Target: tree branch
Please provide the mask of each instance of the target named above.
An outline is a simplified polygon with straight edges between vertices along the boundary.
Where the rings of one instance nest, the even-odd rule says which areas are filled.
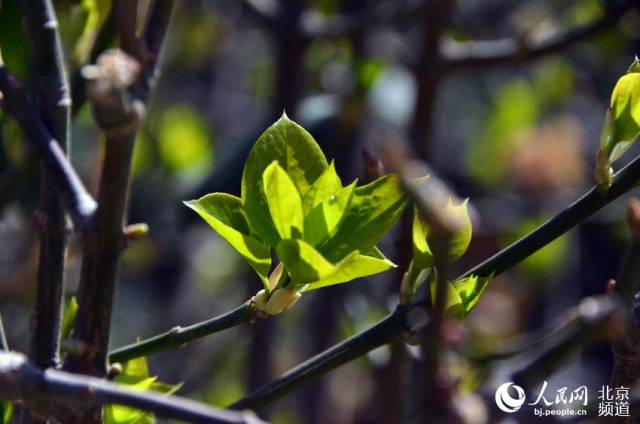
[[[47,169],[43,165],[40,201],[35,220],[40,239],[36,297],[32,313],[29,355],[35,365],[43,369],[57,365],[59,361],[58,353],[66,247],[68,231],[66,217],[53,182],[48,174]],[[58,140],[63,151],[68,151],[70,142],[70,95],[56,16],[51,0],[25,0],[23,4],[26,31],[33,53],[35,63],[39,108],[45,124],[51,132],[54,138]],[[24,421],[29,423],[30,419],[25,415]]]
[[[536,59],[549,54],[558,53],[575,44],[593,36],[614,25],[634,4],[634,0],[626,0],[621,4],[608,8],[605,14],[597,21],[569,31],[559,36],[534,44],[529,44],[526,40],[504,39],[485,41],[456,42],[452,41],[444,42],[441,46],[444,70],[467,69],[492,66],[511,63],[519,63]]]
[[[81,231],[85,231],[91,224],[92,217],[97,207],[96,202],[87,191],[65,154],[62,148],[51,134],[31,105],[18,82],[4,67],[0,66],[0,91],[4,96],[3,106],[5,111],[14,117],[27,137],[34,146],[58,191],[65,207],[69,213],[76,228]]]
[[[223,315],[183,328],[178,326],[162,334],[147,339],[115,350],[109,353],[109,363],[123,362],[167,349],[182,347],[187,343],[211,334],[216,333],[235,326],[254,321],[257,317],[254,302],[250,301]]]
[[[143,67],[129,55],[117,50],[105,52],[97,61],[97,65],[88,67],[83,74],[90,79],[89,92],[95,118],[107,138],[99,192],[99,208],[96,214],[96,228],[84,239],[84,251],[79,288],[79,308],[74,326],[74,333],[69,354],[65,359],[64,370],[105,377],[107,369],[107,353],[112,309],[119,258],[121,252],[129,186],[129,177],[136,132],[143,118],[148,97],[157,75],[156,67],[165,35],[168,29],[173,4],[173,0],[157,0],[153,5],[150,17],[141,42],[144,48],[142,55]],[[82,422],[100,422],[99,410],[91,410]]]
[[[464,273],[460,278],[476,275],[487,278],[493,271],[497,275],[512,267],[585,220],[594,213],[635,187],[640,177],[640,156],[626,166],[615,175],[613,184],[608,191],[602,192],[594,187],[578,200],[533,231],[487,260]]]
[[[323,375],[345,363],[393,340],[397,339],[398,335],[411,330],[411,326],[407,319],[407,312],[416,307],[424,307],[427,299],[420,299],[407,307],[398,309],[391,315],[367,330],[313,357],[248,395],[231,406],[235,408],[254,408],[274,400],[288,393],[307,381]],[[531,233],[479,265],[459,276],[456,280],[472,274],[486,276],[493,272],[497,275],[526,258],[585,220],[594,213],[634,187],[640,178],[640,156],[614,175],[613,183],[609,191],[603,193],[594,188],[577,201]]]
[[[237,423],[256,424],[264,423],[250,412],[239,412],[216,409],[194,401],[176,396],[167,396],[159,393],[134,391],[101,379],[76,375],[52,369],[43,371],[29,364],[23,354],[0,352],[0,399],[10,401],[23,400],[37,408],[39,413],[57,419],[61,417],[71,417],[88,408],[99,408],[108,404],[118,404],[152,412],[163,418],[181,420],[194,423],[209,424]]]
[[[229,408],[237,410],[242,409],[255,409],[283,396],[298,387],[303,383],[316,378],[342,365],[394,340],[400,335],[411,330],[407,323],[407,316],[419,306],[400,306],[394,312],[372,327],[338,344],[281,375],[276,379],[258,389],[242,399],[229,406]]]

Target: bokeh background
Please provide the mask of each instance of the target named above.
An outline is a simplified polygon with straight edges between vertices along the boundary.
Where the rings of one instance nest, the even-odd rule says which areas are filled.
[[[433,30],[440,34],[440,43],[451,51],[471,40],[520,40],[534,46],[601,19],[626,2],[615,0],[460,0],[435,21],[438,0],[184,0],[179,4],[165,54],[162,76],[135,150],[129,221],[149,223],[150,236],[129,246],[122,257],[112,333],[112,347],[226,312],[260,290],[260,281],[233,250],[181,202],[218,190],[239,195],[242,167],[253,141],[284,111],[312,132],[345,181],[371,179],[373,162],[383,145],[401,143],[428,163],[462,197],[471,198],[474,227],[473,243],[455,271],[462,271],[493,254],[575,200],[592,185],[591,172],[603,118],[615,81],[627,70],[640,46],[640,14],[636,8],[590,35],[539,57],[530,57],[525,49],[511,61],[441,70],[433,55]],[[395,305],[402,271],[388,273],[308,294],[285,316],[238,328],[149,358],[151,372],[167,383],[185,383],[179,393],[223,407],[294,365],[384,317]],[[462,351],[472,356],[490,352],[520,333],[545,328],[584,296],[604,292],[607,280],[616,274],[630,236],[624,222],[625,199],[620,199],[512,270],[496,278],[461,330]],[[31,221],[38,197],[38,163],[12,119],[0,118],[0,309],[12,348],[26,352],[37,262],[37,237]],[[260,411],[261,416],[278,423],[396,423],[403,412],[402,392],[413,353],[400,345],[381,348]],[[88,59],[91,44],[104,21],[109,0],[57,0],[56,4],[71,72]],[[0,44],[6,66],[32,87],[33,74],[21,24],[19,1],[5,0],[0,11]],[[96,192],[103,142],[85,105],[74,118],[72,158],[85,183]],[[549,380],[551,386],[599,385],[608,381],[612,360],[606,345],[587,350]],[[381,244],[381,249],[402,268],[409,261],[405,219]],[[462,391],[478,391],[489,374],[471,371],[467,361],[457,358]],[[81,257],[76,238],[68,250],[67,298],[76,291]]]

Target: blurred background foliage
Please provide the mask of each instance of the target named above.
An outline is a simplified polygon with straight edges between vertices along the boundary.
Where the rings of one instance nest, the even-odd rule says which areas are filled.
[[[260,132],[284,110],[305,126],[334,160],[343,180],[372,178],[372,162],[363,160],[363,149],[376,156],[380,145],[397,142],[422,147],[432,167],[473,204],[474,238],[468,254],[456,265],[460,271],[482,260],[541,223],[592,185],[590,172],[604,114],[614,83],[626,70],[639,46],[640,17],[637,10],[627,13],[619,22],[559,52],[531,61],[445,73],[432,93],[434,109],[421,116],[419,54],[423,47],[424,17],[430,2],[419,0],[333,0],[291,1],[182,0],[165,54],[162,77],[135,151],[129,222],[148,222],[151,236],[128,247],[121,263],[111,346],[115,347],[180,324],[189,324],[227,311],[260,290],[260,282],[233,250],[180,202],[217,191],[239,194],[241,169],[250,148]],[[389,273],[305,296],[283,317],[236,329],[148,359],[152,374],[169,383],[185,383],[179,393],[223,406],[304,359],[382,318],[396,302],[400,273]],[[479,354],[497,349],[513,335],[542,328],[583,296],[603,292],[608,279],[616,274],[628,237],[622,223],[625,200],[620,200],[492,282],[483,300],[458,330],[464,351]],[[0,117],[0,306],[12,348],[25,351],[35,279],[38,240],[31,223],[38,192],[37,161],[11,118]],[[400,383],[413,353],[395,345],[377,350],[274,404],[261,415],[278,423],[394,422],[402,409]],[[546,39],[600,19],[615,0],[459,0],[443,33],[446,40]],[[110,0],[56,0],[69,70],[90,59],[92,46],[108,19]],[[0,14],[0,46],[5,65],[31,88],[34,84],[31,64],[22,29],[20,2],[4,0]],[[72,160],[89,187],[96,190],[103,141],[85,105],[75,115]],[[565,385],[602,384],[609,379],[611,360],[607,346],[589,350],[551,379]],[[470,394],[485,383],[489,370],[470,373],[470,363],[458,358],[451,366],[460,376],[461,391]],[[393,261],[406,266],[409,247],[400,227],[381,244]],[[79,244],[74,238],[68,253],[67,294],[75,292],[79,274]],[[265,24],[260,13],[280,4],[281,14],[275,25]],[[417,124],[426,126],[428,137],[410,139]],[[302,34],[302,26],[316,36]]]

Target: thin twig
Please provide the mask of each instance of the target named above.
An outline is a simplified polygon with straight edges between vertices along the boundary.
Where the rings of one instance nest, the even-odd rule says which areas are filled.
[[[480,67],[486,67],[505,64],[521,63],[547,55],[561,52],[575,44],[600,33],[604,30],[616,24],[619,20],[634,4],[634,0],[627,0],[616,6],[611,6],[601,18],[591,23],[538,43],[530,44],[524,40],[504,39],[485,41],[456,42],[448,41],[442,44],[443,70],[467,70]]]
[[[11,401],[23,400],[37,408],[40,414],[49,415],[58,420],[62,416],[70,417],[87,408],[98,408],[108,404],[118,404],[152,412],[163,418],[180,420],[194,423],[209,424],[236,423],[258,424],[263,422],[250,412],[227,411],[210,407],[204,404],[176,396],[167,396],[159,393],[134,391],[102,379],[71,374],[53,369],[43,371],[31,365],[22,354],[0,352],[0,399]]]
[[[587,219],[597,211],[636,186],[640,176],[640,157],[638,157],[615,175],[611,189],[603,193],[594,188],[577,201],[531,233],[476,267],[464,273],[455,280],[471,275],[489,275],[493,272],[500,274],[548,244],[564,233]],[[313,357],[258,389],[232,405],[234,407],[256,407],[283,396],[308,380],[321,376],[354,358],[367,353],[391,340],[395,340],[400,329],[410,330],[411,326],[406,321],[406,311],[425,303],[425,299],[420,299],[403,310],[405,313],[396,312],[367,330]],[[388,323],[392,316],[396,318],[393,327]],[[369,343],[370,336],[375,334],[375,343]]]
[[[0,350],[9,351],[9,345],[7,339],[3,321],[2,319],[2,315],[0,313]]]
[[[187,343],[211,334],[239,325],[250,322],[256,319],[255,305],[250,301],[227,313],[209,320],[186,327],[176,327],[164,333],[136,343],[115,350],[109,353],[109,363],[124,362],[139,357],[148,355],[157,352],[173,348],[182,347]]]
[[[51,134],[31,105],[18,82],[5,68],[0,66],[0,90],[4,97],[3,107],[6,112],[14,117],[29,140],[34,146],[62,198],[63,203],[70,215],[76,228],[81,231],[85,231],[91,224],[91,219],[97,207],[96,203],[84,186],[65,154],[62,148]]]

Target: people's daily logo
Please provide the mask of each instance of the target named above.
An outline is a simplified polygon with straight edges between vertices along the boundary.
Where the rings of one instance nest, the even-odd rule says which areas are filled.
[[[525,394],[524,389],[516,385],[511,382],[507,382],[498,387],[495,394],[495,402],[499,409],[507,413],[513,413],[519,410],[525,402]]]

